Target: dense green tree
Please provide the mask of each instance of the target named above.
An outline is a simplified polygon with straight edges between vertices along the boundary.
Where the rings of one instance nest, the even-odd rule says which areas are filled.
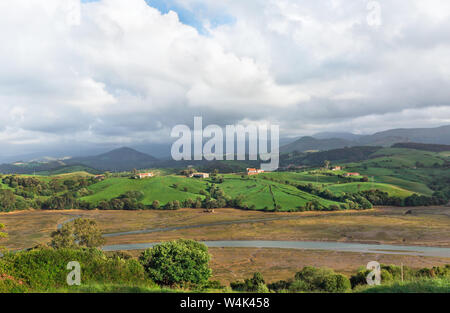
[[[102,236],[101,232],[98,227],[94,220],[86,219],[79,218],[70,223],[65,224],[58,230],[52,233],[52,240],[50,246],[56,249],[65,248],[87,247],[91,248],[94,247],[98,247],[104,244],[105,240]]]
[[[56,249],[65,249],[63,248],[73,249],[77,247],[77,244],[75,240],[74,229],[73,225],[65,224],[59,229],[51,234],[52,241],[50,242],[50,246]]]
[[[211,275],[211,270],[209,267],[210,256],[208,252],[208,248],[204,244],[191,240],[180,239],[175,241],[165,242],[143,252],[139,259],[148,274],[149,278],[159,284],[168,286],[189,284],[202,284],[208,281]]]
[[[0,189],[0,211],[4,211],[6,212],[14,210],[15,208],[16,199],[13,192],[10,190],[6,190],[2,189],[1,191]]]

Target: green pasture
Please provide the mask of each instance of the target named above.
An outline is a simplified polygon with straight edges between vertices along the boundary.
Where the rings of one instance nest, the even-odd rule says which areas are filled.
[[[103,200],[110,200],[124,194],[129,191],[141,191],[144,195],[142,203],[150,206],[155,199],[164,204],[170,201],[177,200],[195,199],[199,197],[204,198],[200,193],[201,190],[205,190],[207,186],[207,182],[203,180],[198,180],[191,178],[172,176],[160,176],[146,179],[138,180],[127,178],[111,178],[88,187],[94,194],[81,199],[85,201],[96,204]]]

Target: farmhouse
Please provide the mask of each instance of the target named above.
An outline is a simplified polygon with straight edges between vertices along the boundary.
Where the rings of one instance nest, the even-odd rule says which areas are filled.
[[[94,179],[98,181],[102,181],[106,179],[105,175],[97,175],[93,177],[95,178]]]
[[[257,175],[265,172],[264,171],[264,170],[252,168],[247,168],[247,175],[251,176],[252,175]]]
[[[194,173],[190,175],[190,177],[197,178],[209,178],[210,175],[207,173]]]
[[[361,176],[360,173],[355,173],[357,172],[353,173],[347,173],[343,176],[349,177],[354,176]]]
[[[340,166],[336,166],[332,168],[332,171],[341,171],[342,169],[342,167]]]
[[[148,173],[138,173],[136,176],[137,179],[143,179],[153,177],[154,175],[154,174],[150,172]]]

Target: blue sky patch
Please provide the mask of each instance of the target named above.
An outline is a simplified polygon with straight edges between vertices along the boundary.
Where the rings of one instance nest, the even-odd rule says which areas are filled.
[[[219,12],[212,10],[205,5],[201,4],[196,4],[189,8],[174,0],[145,0],[148,5],[159,10],[162,14],[166,14],[170,11],[173,11],[177,13],[181,23],[191,26],[197,29],[200,34],[204,35],[208,35],[208,31],[203,24],[209,22],[210,26],[214,28],[226,24],[231,24],[235,22],[235,19],[230,15],[223,12]],[[100,0],[81,0],[81,2],[95,2]]]

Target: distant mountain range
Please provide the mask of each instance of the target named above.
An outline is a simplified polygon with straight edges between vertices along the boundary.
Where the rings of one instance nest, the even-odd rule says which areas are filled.
[[[152,156],[127,147],[116,149],[106,153],[95,156],[73,158],[62,162],[68,165],[74,165],[81,164],[96,169],[106,171],[121,171],[133,169],[147,168],[151,167],[159,160]]]
[[[412,142],[417,143],[450,145],[450,125],[434,128],[398,129],[389,130],[369,135],[357,135],[350,133],[320,133],[310,137],[302,137],[289,144],[283,146],[279,149],[283,153],[287,153],[296,151],[300,152],[313,151],[324,151],[348,147],[363,146],[380,146],[387,147],[399,143],[405,143]]]
[[[106,171],[126,171],[134,169],[157,168],[179,168],[193,165],[198,169],[202,168],[207,169],[212,167],[221,168],[231,171],[241,168],[259,166],[259,162],[249,161],[227,163],[223,162],[189,161],[176,162],[170,159],[160,160],[151,155],[127,147],[123,147],[108,152],[93,156],[54,158],[42,158],[31,161],[17,162],[0,165],[0,173],[15,173],[19,174],[48,173],[76,170],[81,170],[96,173]],[[350,147],[385,147],[397,144],[398,147],[429,150],[430,151],[446,151],[450,142],[450,125],[441,127],[428,129],[398,129],[381,132],[371,135],[357,135],[349,133],[321,133],[311,137],[302,137],[279,148],[281,153],[317,151],[322,152]],[[363,157],[372,150],[356,149],[363,152]],[[436,145],[423,147],[419,144],[431,144]],[[353,150],[342,150],[346,155]],[[320,154],[310,157],[316,159]],[[336,151],[336,156],[341,152]]]
[[[80,169],[81,168],[85,171],[96,173],[99,171],[125,171],[127,170],[149,168],[153,167],[159,160],[154,157],[127,147],[123,147],[109,152],[94,156],[70,158],[66,158],[57,160],[45,161],[21,162],[17,162],[10,164],[4,164],[0,165],[0,173],[10,173],[27,174],[45,172],[49,172],[64,168],[69,171],[74,168]]]
[[[303,137],[291,143],[284,146],[280,147],[280,153],[287,153],[295,151],[301,152],[314,151],[320,151],[331,150],[346,147],[354,146],[355,144],[348,140],[333,137],[328,139],[317,139],[313,137]]]

